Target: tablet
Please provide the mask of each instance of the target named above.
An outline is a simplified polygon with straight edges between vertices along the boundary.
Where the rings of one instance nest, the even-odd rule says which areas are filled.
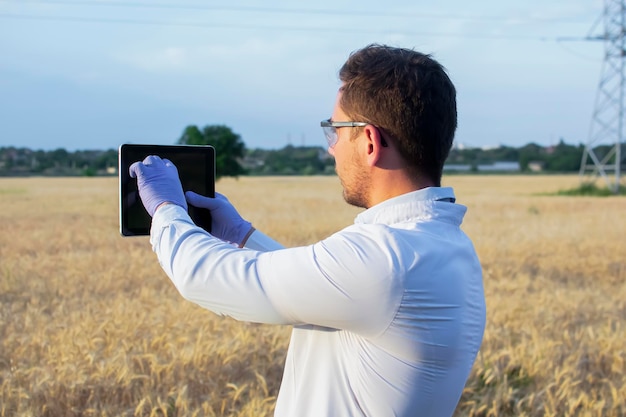
[[[129,172],[130,165],[137,161],[141,161],[150,155],[156,155],[164,159],[169,159],[177,168],[181,182],[184,191],[193,191],[201,195],[215,197],[215,151],[212,146],[190,145],[159,145],[137,144],[124,144],[119,147],[119,196],[120,232],[122,236],[144,236],[150,234],[151,218],[146,211],[139,197],[136,178],[131,178]],[[189,213],[195,224],[210,232],[211,225],[210,211],[189,205]]]

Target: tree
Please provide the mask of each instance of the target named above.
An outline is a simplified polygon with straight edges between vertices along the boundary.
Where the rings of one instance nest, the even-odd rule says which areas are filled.
[[[216,160],[216,179],[226,176],[236,177],[246,173],[239,161],[243,158],[245,150],[245,145],[239,135],[235,133],[228,127],[224,125],[208,125],[201,130],[196,125],[191,125],[186,127],[181,137],[178,141],[178,144],[191,145],[210,145],[215,148]]]
[[[529,143],[519,149],[519,159],[520,167],[522,171],[528,171],[531,162],[536,162],[545,163],[546,157],[545,148],[537,144],[533,143]]]
[[[576,146],[568,145],[561,139],[558,145],[555,146],[553,151],[546,161],[546,169],[550,171],[559,172],[577,172],[580,167],[580,163],[584,149],[583,145]]]
[[[322,158],[326,153],[323,148],[317,147],[296,147],[288,145],[282,149],[270,153],[264,158],[263,173],[269,175],[311,175],[325,173],[327,165],[334,167],[334,160],[331,158]]]

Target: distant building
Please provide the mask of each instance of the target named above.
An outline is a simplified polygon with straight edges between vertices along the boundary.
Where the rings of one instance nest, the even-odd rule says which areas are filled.
[[[528,163],[528,169],[532,172],[539,172],[543,171],[545,163],[541,161],[532,161]]]
[[[488,171],[489,172],[518,172],[521,170],[519,162],[498,161],[491,164],[484,164],[478,165],[477,170],[484,172]]]
[[[444,171],[461,172],[466,172],[471,171],[472,167],[471,165],[467,164],[447,164],[445,165],[444,166]]]
[[[520,164],[516,162],[499,161],[491,164],[480,164],[476,166],[469,164],[448,164],[444,165],[444,172],[468,172],[472,171],[483,172],[517,172],[521,171]]]

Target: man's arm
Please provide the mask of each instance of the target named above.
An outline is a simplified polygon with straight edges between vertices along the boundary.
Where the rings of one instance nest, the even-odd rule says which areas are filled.
[[[172,204],[165,204],[156,211],[152,221],[150,241],[162,268],[179,292],[184,298],[220,315],[226,315],[239,320],[264,323],[281,324],[292,324],[289,319],[279,312],[268,297],[261,281],[255,277],[257,268],[257,257],[266,254],[258,250],[241,249],[226,241],[212,235],[194,224],[188,214],[182,207]],[[259,233],[256,237],[265,236]]]
[[[364,334],[376,334],[387,326],[395,314],[402,293],[399,280],[387,279],[392,268],[389,254],[379,250],[379,243],[374,239],[360,237],[359,233],[340,234],[313,245],[280,250],[280,245],[260,232],[253,232],[242,249],[213,236],[195,225],[184,209],[174,205],[166,205],[157,211],[153,220],[150,239],[161,266],[184,298],[221,315],[226,315],[239,320],[272,324],[311,324],[325,327],[358,331]],[[355,252],[370,254],[367,258],[355,256]]]

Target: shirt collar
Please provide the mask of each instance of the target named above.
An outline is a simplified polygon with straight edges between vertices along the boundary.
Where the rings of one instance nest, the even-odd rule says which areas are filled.
[[[431,219],[435,218],[448,221],[460,225],[463,217],[466,211],[466,207],[458,204],[452,204],[456,201],[453,189],[450,187],[429,187],[401,195],[384,201],[366,210],[358,215],[355,219],[355,224],[373,224],[377,223],[388,224],[392,224],[407,221],[415,221],[421,219]],[[446,210],[440,210],[439,208],[446,208]]]

